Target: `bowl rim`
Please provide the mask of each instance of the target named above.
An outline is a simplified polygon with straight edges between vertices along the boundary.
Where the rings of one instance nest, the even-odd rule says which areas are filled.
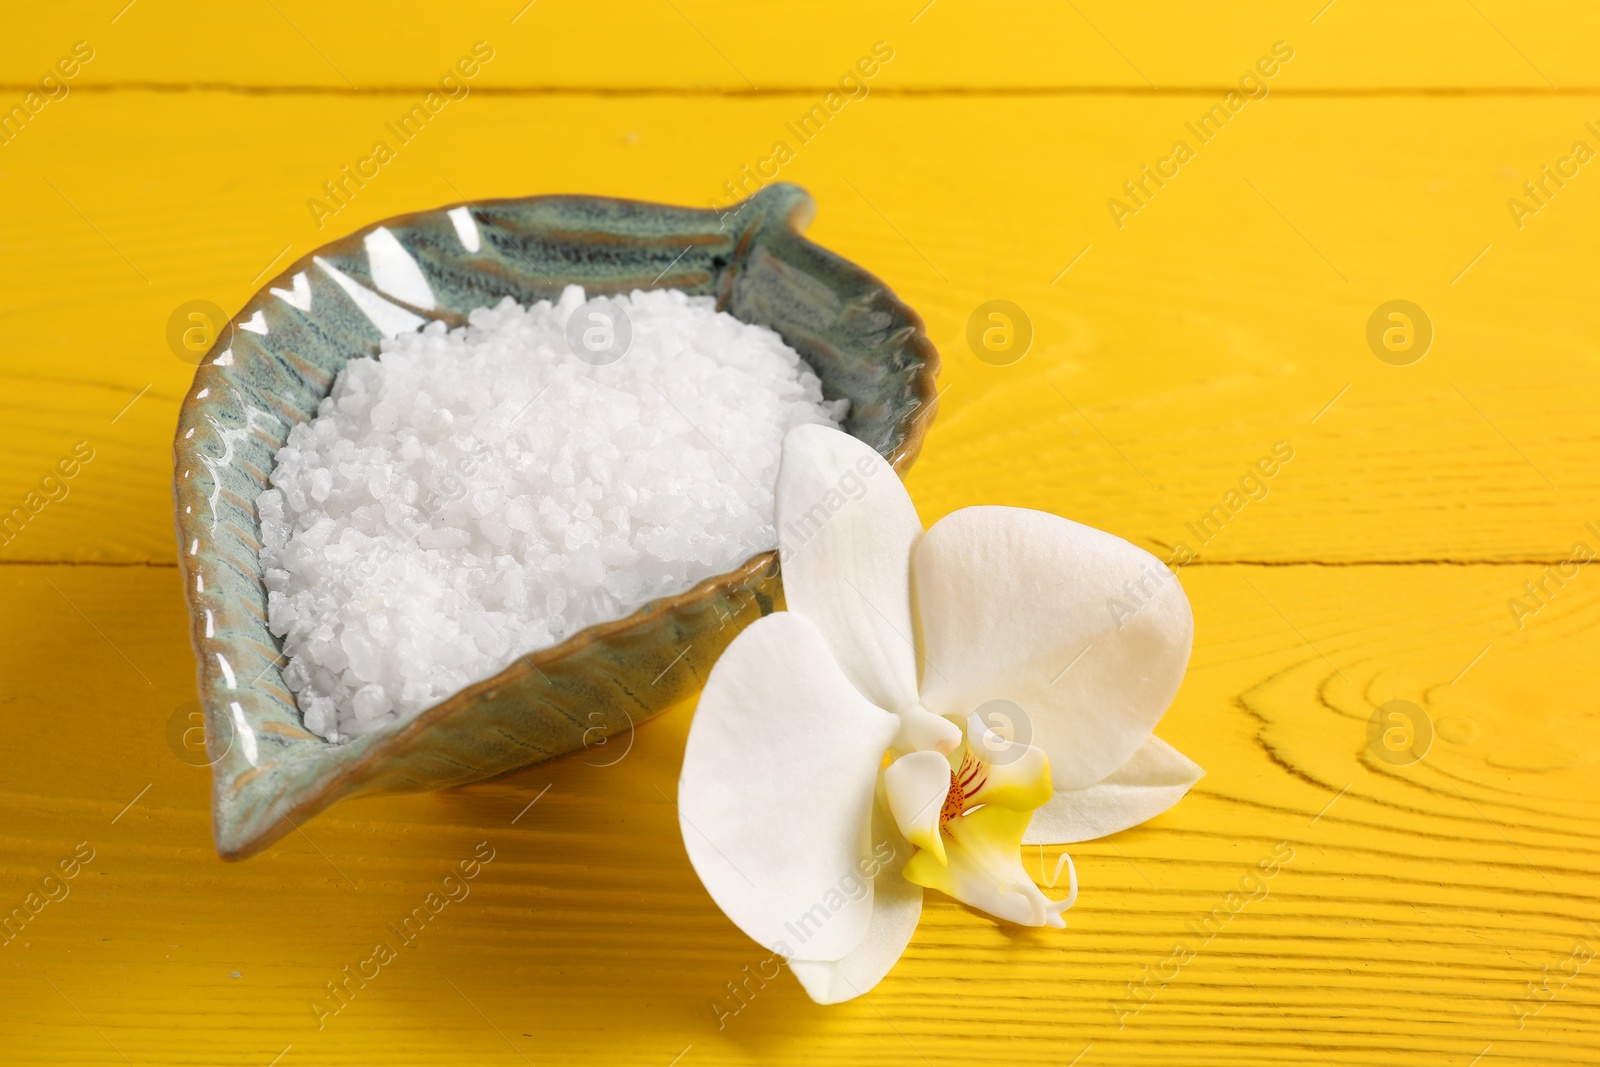
[[[202,629],[204,610],[185,546],[184,482],[179,470],[185,443],[183,430],[201,403],[202,379],[248,319],[245,312],[270,296],[272,288],[292,289],[292,277],[380,228],[401,226],[456,210],[557,201],[692,212],[727,220],[751,208],[778,207],[778,217],[764,218],[758,210],[752,223],[736,233],[736,261],[761,229],[780,228],[785,237],[831,260],[877,288],[884,300],[911,328],[899,342],[921,361],[905,388],[916,409],[898,425],[904,436],[888,462],[900,476],[919,456],[929,426],[937,412],[939,396],[935,386],[941,359],[919,314],[874,273],[807,238],[803,231],[815,215],[815,202],[806,189],[779,181],[726,208],[696,208],[630,198],[558,193],[458,201],[371,221],[310,250],[254,289],[202,359],[180,407],[174,438],[173,490],[178,552],[201,706],[209,724],[212,709],[206,698],[209,669]],[[584,652],[598,644],[648,625],[654,619],[781,574],[776,548],[754,554],[733,569],[709,577],[679,593],[652,599],[623,617],[587,626],[555,645],[523,653],[494,675],[470,684],[391,727],[355,740],[371,739],[356,759],[333,765],[314,787],[275,807],[280,818],[266,831],[236,843],[225,831],[218,796],[223,788],[220,759],[213,763],[213,839],[223,860],[239,860],[255,855],[340,798],[358,795],[377,775],[387,753],[401,741],[431,729],[486,696]],[[385,292],[383,298],[427,320],[449,321],[452,314],[414,306]],[[329,751],[344,746],[305,730]],[[717,308],[724,311],[729,292],[716,293]],[[732,288],[731,271],[723,288]]]

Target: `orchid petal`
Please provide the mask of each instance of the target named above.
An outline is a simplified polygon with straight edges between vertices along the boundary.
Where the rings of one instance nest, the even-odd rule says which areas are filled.
[[[910,557],[923,525],[899,477],[870,446],[848,434],[821,425],[807,424],[793,428],[785,437],[775,493],[775,514],[784,589],[789,610],[807,616],[823,633],[845,675],[868,700],[896,713],[917,700],[916,659],[910,597]]]
[[[970,507],[953,513],[933,526],[916,548],[913,571],[925,658],[921,700],[931,712],[964,716],[992,700],[1008,700],[1023,712],[1032,743],[1049,753],[1057,790],[1080,789],[1099,781],[1124,764],[1145,741],[1173,698],[1182,679],[1192,643],[1193,619],[1179,582],[1154,556],[1111,534],[1042,512],[1004,507]]]
[[[885,795],[895,823],[902,835],[913,845],[933,852],[940,863],[945,863],[945,852],[940,833],[941,814],[950,790],[952,774],[949,762],[940,752],[924,750],[912,752],[897,759],[884,772]]]
[[[1080,789],[1061,791],[1034,813],[1034,818],[1023,839],[1024,844],[1068,844],[1107,836],[1147,821],[1176,804],[1205,772],[1171,745],[1152,735],[1123,766],[1096,784]]]
[[[881,803],[875,807],[873,826],[873,860],[880,864],[875,874],[872,919],[864,938],[850,954],[836,961],[790,960],[788,965],[807,993],[816,1003],[831,1004],[846,1001],[867,993],[883,979],[903,955],[921,917],[923,889],[902,877],[903,868],[913,851],[911,845],[895,833],[893,820]],[[894,853],[885,860],[883,855],[892,847]]]
[[[734,923],[757,942],[792,959],[837,960],[851,953],[867,932],[873,911],[871,883],[860,896],[852,893],[870,859],[869,835],[875,788],[882,757],[897,727],[897,717],[868,702],[843,674],[816,625],[794,612],[779,612],[755,622],[732,642],[711,671],[689,732],[679,786],[680,825],[689,859],[710,895]]]

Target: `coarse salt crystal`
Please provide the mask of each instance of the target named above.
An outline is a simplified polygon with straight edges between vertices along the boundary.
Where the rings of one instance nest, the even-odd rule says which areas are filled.
[[[335,742],[381,730],[498,671],[522,654],[558,643],[587,626],[624,616],[653,598],[677,594],[774,546],[773,493],[782,436],[796,424],[839,424],[848,402],[823,400],[819,380],[776,333],[715,310],[713,300],[666,289],[614,297],[632,333],[624,355],[598,366],[568,348],[568,321],[586,303],[582,288],[571,286],[559,298],[524,309],[509,299],[471,313],[466,327],[448,331],[440,322],[384,342],[379,358],[351,360],[312,420],[293,427],[258,502],[269,627],[289,657],[282,676],[296,695],[308,729]]]

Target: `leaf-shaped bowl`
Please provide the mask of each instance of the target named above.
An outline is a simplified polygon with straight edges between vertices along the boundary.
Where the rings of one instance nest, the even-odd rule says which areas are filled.
[[[775,552],[760,553],[735,570],[519,659],[505,670],[382,732],[335,745],[308,731],[280,672],[281,643],[268,631],[256,500],[292,425],[310,419],[347,360],[376,354],[381,339],[439,319],[458,325],[469,311],[509,296],[523,304],[556,297],[568,283],[606,294],[663,286],[716,297],[719,308],[777,331],[820,376],[825,396],[852,401],[845,427],[903,470],[914,460],[935,407],[937,356],[917,315],[870,274],[800,236],[815,212],[810,195],[794,185],[774,184],[723,213],[589,196],[549,196],[471,203],[391,219],[329,244],[293,264],[246,303],[202,361],[181,410],[175,441],[175,497],[179,543],[211,763],[215,846],[228,860],[250,856],[340,798],[368,793],[422,791],[473,782],[572,752],[639,723],[691,694],[740,628],[782,603]]]

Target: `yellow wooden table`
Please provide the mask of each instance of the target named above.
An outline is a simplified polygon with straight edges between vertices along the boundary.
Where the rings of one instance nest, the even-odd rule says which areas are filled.
[[[8,8],[0,38],[0,509],[31,508],[0,549],[0,910],[25,909],[0,943],[0,1062],[11,1064],[1123,1064],[1600,1063],[1600,696],[1600,576],[1579,562],[1600,551],[1600,258],[1600,12],[1590,5],[1479,0],[1123,6],[1099,0],[875,0],[791,6],[712,0],[461,0],[448,4],[66,0]],[[245,864],[222,864],[209,846],[208,774],[174,755],[167,729],[194,694],[170,519],[170,430],[192,370],[165,343],[171,311],[194,298],[234,308],[283,262],[381,217],[462,199],[566,191],[705,205],[776,176],[813,191],[817,240],[877,272],[923,314],[944,357],[942,410],[908,483],[925,521],[979,501],[1045,508],[1182,558],[1197,634],[1189,677],[1159,732],[1210,771],[1186,801],[1145,827],[1073,849],[1084,891],[1065,932],[1016,931],[932,897],[905,960],[870,996],[835,1008],[813,1006],[788,977],[732,995],[765,954],[719,914],[687,865],[669,803],[691,706],[649,722],[620,748],[449,793],[345,803]],[[317,1017],[327,989],[456,865],[484,849],[494,855],[472,886],[336,1014]],[[493,55],[368,182],[327,192],[480,41]],[[1032,320],[1032,350],[1008,367],[980,360],[965,341],[969,316],[989,299],[1013,300]],[[1432,746],[1414,763],[1369,736],[1373,714],[1396,699],[1416,705]],[[1383,312],[1371,345],[1368,320],[1393,300],[1411,301],[1411,348]],[[1275,446],[1293,451],[1271,480],[1240,482]],[[893,54],[870,79],[839,83],[876,46]],[[1047,877],[1061,849],[1028,858]]]

